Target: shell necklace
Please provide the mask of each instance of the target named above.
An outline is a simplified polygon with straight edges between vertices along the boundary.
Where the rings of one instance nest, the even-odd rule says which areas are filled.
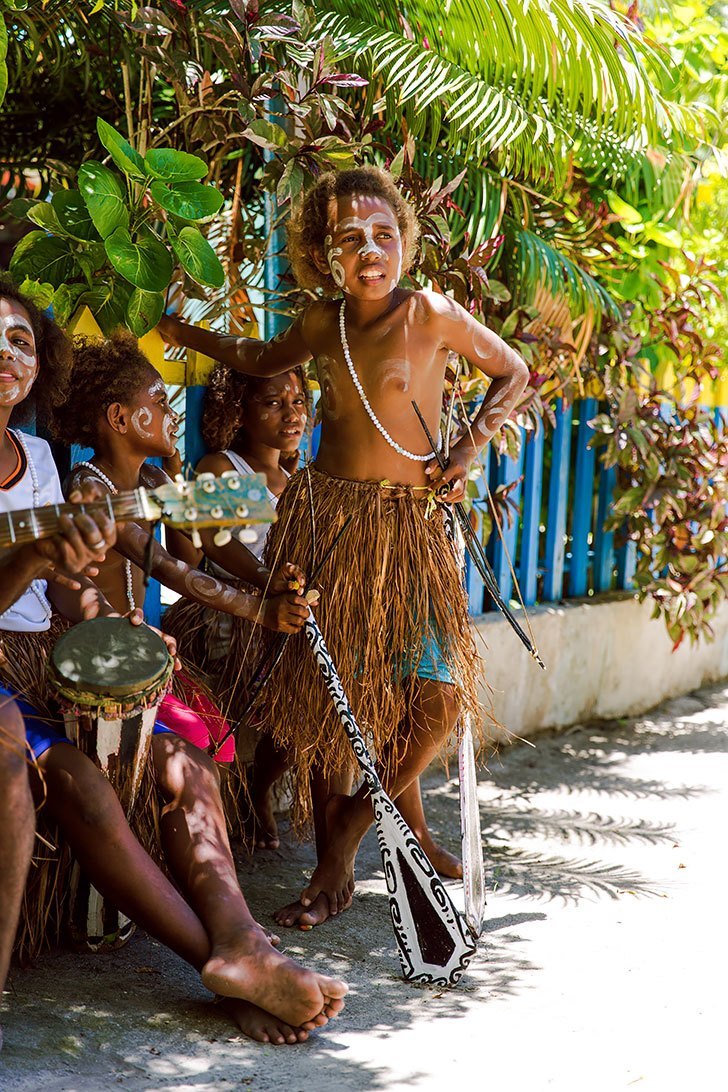
[[[34,509],[40,506],[40,489],[38,476],[30,450],[21,432],[13,428],[12,433],[13,437],[20,445],[24,453],[32,485],[32,508]],[[43,589],[43,583],[39,580],[33,580],[30,584],[30,589],[42,607],[47,619],[51,619],[52,611]]]
[[[130,559],[125,559],[125,572],[126,594],[130,611],[134,611],[136,607],[133,591],[132,567]],[[77,465],[85,467],[93,472],[107,487],[113,495],[118,495],[118,490],[110,478],[103,473],[95,464],[89,461],[80,461]]]
[[[424,455],[415,454],[407,450],[396,442],[380,422],[366,396],[352,360],[346,335],[345,320],[345,300],[342,300],[339,315],[339,326],[341,342],[344,358],[353,382],[369,418],[388,444],[399,454],[408,459],[418,462],[427,462],[435,457],[435,452],[430,452]],[[442,435],[438,430],[438,449],[442,448]]]

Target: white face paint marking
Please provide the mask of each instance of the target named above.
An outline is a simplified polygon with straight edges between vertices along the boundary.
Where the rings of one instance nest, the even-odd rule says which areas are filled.
[[[21,330],[25,333],[30,344],[34,346],[34,337],[32,328],[28,322],[16,313],[0,317],[0,373],[5,372],[13,375],[16,381],[4,390],[0,389],[0,405],[13,405],[26,397],[37,375],[38,364],[35,351],[28,352],[10,340],[10,331]]]
[[[172,435],[178,421],[177,414],[170,410],[165,416],[162,427],[162,435],[164,440],[170,447],[174,447],[176,438]]]
[[[147,426],[151,425],[152,417],[152,412],[148,407],[144,406],[134,411],[131,416],[131,423],[138,435],[144,439],[151,439],[152,435]]]
[[[332,247],[332,235],[325,236],[325,250],[328,262],[335,284],[340,288],[347,290],[344,285],[345,279],[345,272],[343,267],[337,259],[343,252],[343,247]]]
[[[222,594],[224,589],[222,583],[215,579],[207,575],[197,571],[193,571],[186,574],[184,583],[188,590],[203,598],[208,599],[216,598]]]
[[[261,420],[264,421],[268,420],[269,416],[270,415],[266,412],[262,412],[264,413],[261,413]]]

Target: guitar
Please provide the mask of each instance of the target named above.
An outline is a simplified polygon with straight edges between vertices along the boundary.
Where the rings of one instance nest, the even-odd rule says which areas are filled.
[[[30,541],[49,537],[57,532],[60,518],[63,514],[105,512],[117,522],[141,520],[156,522],[160,520],[176,529],[192,531],[192,541],[197,548],[201,547],[199,528],[222,528],[215,537],[216,546],[225,545],[231,537],[227,527],[275,521],[275,512],[267,498],[265,476],[261,474],[241,476],[234,471],[226,471],[219,477],[205,473],[192,480],[179,479],[152,489],[141,487],[114,495],[108,494],[101,500],[82,504],[65,503],[30,509],[0,513],[0,549],[18,546]]]

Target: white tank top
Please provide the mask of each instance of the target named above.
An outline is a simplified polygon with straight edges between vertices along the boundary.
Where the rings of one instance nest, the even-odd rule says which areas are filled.
[[[266,537],[271,525],[270,523],[262,523],[233,529],[232,533],[235,537],[238,530],[244,530],[255,533],[256,537],[254,541],[245,541],[245,545],[258,559],[262,560]],[[227,458],[237,472],[242,476],[252,475],[256,473],[242,456],[231,450],[226,450],[221,453]],[[226,571],[213,563],[208,558],[208,567],[216,575],[233,579]],[[266,486],[267,497],[273,508],[277,507],[278,497]],[[286,478],[291,477],[285,470]]]

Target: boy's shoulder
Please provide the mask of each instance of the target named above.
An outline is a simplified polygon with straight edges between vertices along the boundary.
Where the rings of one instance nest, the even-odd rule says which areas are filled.
[[[409,317],[420,323],[443,318],[453,319],[458,317],[459,307],[452,298],[440,292],[425,288],[419,288],[408,293],[408,297],[405,301]]]

